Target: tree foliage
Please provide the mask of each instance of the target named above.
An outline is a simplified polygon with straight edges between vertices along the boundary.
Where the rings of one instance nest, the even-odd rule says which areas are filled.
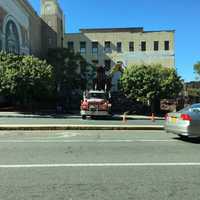
[[[196,75],[196,79],[199,79],[200,77],[200,61],[199,61],[195,64],[194,65],[194,71]]]
[[[48,54],[47,60],[53,67],[53,71],[55,83],[55,95],[57,98],[57,102],[63,106],[66,107],[71,107],[71,105],[72,100],[74,105],[75,104],[79,106],[80,100],[80,98],[75,99],[79,102],[74,102],[72,99],[73,96],[80,97],[81,94],[82,96],[82,90],[88,89],[92,88],[93,80],[96,74],[95,68],[91,64],[87,63],[85,59],[78,53],[76,53],[68,49],[64,48],[58,48],[56,49],[51,49]]]
[[[7,54],[1,51],[0,56],[0,94],[4,96],[8,96],[13,98],[17,102],[23,104],[27,104],[34,101],[40,101],[44,97],[50,96],[52,89],[52,83],[51,85],[53,79],[52,74],[52,66],[48,65],[46,61],[39,60],[39,59],[32,56],[20,56],[11,54]]]
[[[196,88],[187,88],[187,92],[189,97],[200,97],[200,89]]]
[[[69,99],[76,90],[84,90],[92,87],[94,77],[96,72],[94,67],[86,62],[80,54],[75,53],[66,49],[52,49],[49,53],[47,62],[31,56],[27,56],[8,54],[4,52],[0,52],[0,95],[8,98],[12,100],[12,102],[19,103],[22,105],[29,105],[35,102],[41,102],[42,100],[47,102],[52,101],[50,103],[57,102],[57,98],[64,99]],[[79,105],[79,102],[76,104]]]
[[[138,66],[134,65],[136,66],[128,66],[125,70],[120,81],[120,82],[122,89],[127,96],[133,100],[136,100],[145,103],[149,102],[151,103],[155,101],[156,99],[169,98],[175,98],[179,94],[183,87],[183,85],[180,78],[177,74],[176,70],[173,68],[165,68],[160,65],[155,65],[151,66],[145,65]]]
[[[68,90],[79,89],[86,89],[87,86],[88,88],[90,83],[90,79],[91,81],[95,75],[95,71],[93,66],[86,62],[84,58],[79,54],[64,48],[60,48],[58,49],[53,49],[49,51],[47,61],[52,65],[54,69],[54,73],[56,84],[57,85],[59,84],[61,88],[60,89]]]

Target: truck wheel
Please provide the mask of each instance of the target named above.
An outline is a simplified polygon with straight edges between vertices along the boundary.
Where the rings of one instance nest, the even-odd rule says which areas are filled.
[[[86,119],[86,115],[82,115],[82,119],[85,120]]]

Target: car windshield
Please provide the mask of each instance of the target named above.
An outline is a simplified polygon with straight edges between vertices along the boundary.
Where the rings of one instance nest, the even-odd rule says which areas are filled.
[[[178,111],[179,113],[186,112],[190,111],[190,109],[195,109],[200,111],[200,104],[192,104],[194,105],[190,105],[182,109],[183,110]]]
[[[88,99],[94,98],[97,99],[106,99],[106,94],[104,93],[89,93],[88,95]]]
[[[200,104],[193,104],[191,107],[191,108],[196,109],[200,109]]]

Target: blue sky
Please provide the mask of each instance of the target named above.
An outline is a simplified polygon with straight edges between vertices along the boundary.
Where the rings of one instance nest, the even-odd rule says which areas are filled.
[[[195,79],[193,70],[193,66],[200,58],[200,16],[199,12],[200,6],[200,0],[125,0],[121,1],[113,0],[58,0],[66,16],[66,32],[78,32],[80,28],[121,27],[144,27],[145,30],[163,30],[168,29],[176,30],[175,38],[176,54],[176,66],[179,74],[186,81],[190,81]],[[32,5],[39,14],[40,4],[40,0],[29,0]]]

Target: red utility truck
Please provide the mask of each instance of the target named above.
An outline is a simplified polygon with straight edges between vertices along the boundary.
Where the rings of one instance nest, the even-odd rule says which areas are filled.
[[[82,101],[81,102],[81,107],[80,107],[82,119],[86,119],[87,116],[93,117],[94,116],[109,116],[111,113],[111,104],[109,101],[110,98],[108,93],[102,90],[101,91],[97,90],[91,90],[87,92],[84,92],[84,96]]]

